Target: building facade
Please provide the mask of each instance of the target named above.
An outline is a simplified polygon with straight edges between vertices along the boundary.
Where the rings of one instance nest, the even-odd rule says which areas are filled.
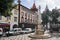
[[[12,9],[11,13],[12,11],[12,15],[10,16],[4,17],[6,16],[0,16],[0,23],[6,23],[10,24],[9,28],[11,29],[9,30],[12,30],[14,25],[18,25],[18,19],[17,21],[18,17],[18,10],[16,9]]]
[[[35,6],[35,3],[34,3],[31,9],[29,9],[26,7],[22,5],[21,4],[20,11],[20,26],[21,28],[23,24],[25,28],[34,28],[36,26],[37,22],[37,12],[38,12]],[[35,7],[35,8],[34,9],[34,7]]]
[[[35,27],[37,24],[37,13],[38,11],[36,7],[35,2],[30,10],[29,8],[28,8],[22,5],[20,5],[20,27],[22,28],[24,25],[24,28],[35,28]],[[10,30],[11,30],[16,27],[18,27],[18,5],[14,8],[13,8],[11,12],[12,12],[12,15],[7,17],[1,16],[0,17],[0,23],[3,22],[4,23],[5,22],[10,23]]]

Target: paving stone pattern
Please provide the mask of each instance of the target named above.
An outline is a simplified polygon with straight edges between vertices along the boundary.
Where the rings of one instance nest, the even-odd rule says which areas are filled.
[[[33,39],[28,37],[28,35],[31,35],[29,34],[23,34],[25,35],[20,35],[7,37],[1,37],[0,40],[60,40],[60,37],[56,36],[53,37],[48,39]]]

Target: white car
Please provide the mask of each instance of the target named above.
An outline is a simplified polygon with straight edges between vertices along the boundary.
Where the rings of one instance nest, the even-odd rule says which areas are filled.
[[[20,31],[21,34],[29,33],[29,31],[25,30]]]
[[[26,28],[27,31],[32,31],[32,29],[30,28]]]
[[[28,32],[29,30],[29,33],[35,32],[35,29],[27,28],[26,29]]]
[[[4,29],[0,28],[0,36],[4,35],[3,34],[3,30]]]
[[[15,28],[12,30],[14,30],[16,34],[20,34],[20,33],[22,29],[20,28]]]
[[[25,30],[23,30],[19,33],[25,34],[23,33],[28,33],[32,32],[32,29],[30,28],[25,28]]]

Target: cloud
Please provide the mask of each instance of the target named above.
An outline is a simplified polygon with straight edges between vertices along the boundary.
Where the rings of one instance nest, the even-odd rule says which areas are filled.
[[[60,5],[56,7],[58,8],[56,9],[60,9]]]
[[[45,10],[46,4],[48,5],[48,7],[51,11],[53,8],[57,7],[57,8],[60,8],[60,0],[35,0],[35,2],[38,9],[39,4],[41,6],[41,9],[42,11]],[[22,2],[25,6],[27,6],[28,8],[31,8],[32,4],[34,3],[34,0],[21,0],[24,1]],[[23,2],[24,2],[24,3]]]
[[[46,6],[47,3],[49,9],[51,10],[56,7],[59,8],[60,8],[60,0],[36,0],[36,4],[37,8],[39,5],[41,6],[41,10],[44,10]]]
[[[32,0],[26,0],[30,2]]]
[[[45,0],[47,4],[54,4],[54,0]]]
[[[31,0],[27,0],[27,1],[30,5]]]

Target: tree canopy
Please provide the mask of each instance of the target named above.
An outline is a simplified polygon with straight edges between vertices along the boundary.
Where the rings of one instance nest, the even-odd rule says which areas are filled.
[[[51,17],[52,19],[52,23],[57,23],[58,21],[58,19],[56,19],[60,16],[60,12],[59,14],[58,10],[54,9],[52,9]]]
[[[44,24],[47,24],[48,22],[55,23],[55,24],[58,23],[58,19],[57,19],[60,15],[59,11],[57,10],[59,9],[52,9],[52,11],[49,11],[49,9],[46,9],[42,14],[42,20]],[[51,21],[49,18],[49,17],[52,19]]]
[[[11,15],[12,3],[15,1],[13,0],[0,0],[0,15],[6,16],[10,16]]]
[[[47,4],[46,7],[43,13],[42,14],[42,20],[44,24],[47,24],[49,21],[50,9],[49,11]]]

